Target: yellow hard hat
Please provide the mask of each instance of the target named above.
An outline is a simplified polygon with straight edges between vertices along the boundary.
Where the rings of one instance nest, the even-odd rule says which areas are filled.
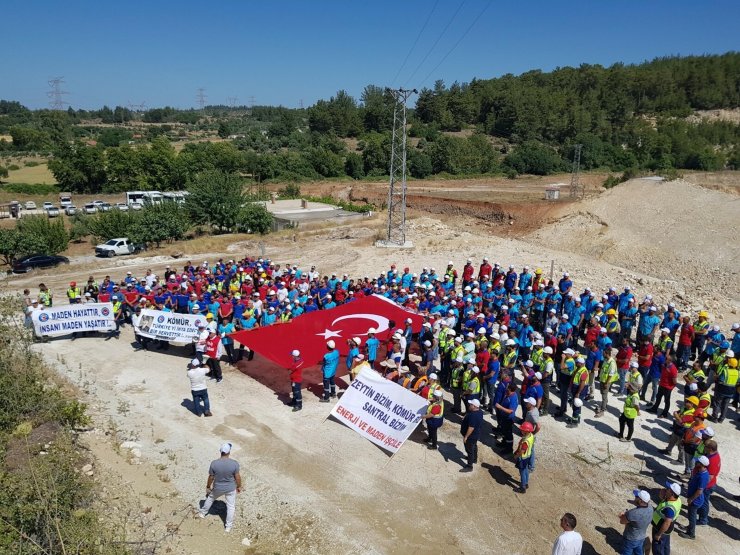
[[[535,270],[535,274],[539,275],[543,273],[542,269],[538,268]]]
[[[699,401],[698,397],[694,396],[691,396],[686,398],[686,402],[689,402],[697,406],[698,406],[699,402]]]
[[[738,362],[736,358],[731,358],[727,360],[729,366],[733,368],[736,368],[738,364]]]
[[[698,315],[700,317],[708,318],[708,312],[706,311],[700,311]]]
[[[210,313],[210,312],[206,314],[206,317],[207,319],[210,318],[212,319],[214,317],[212,313]]]
[[[606,311],[606,314],[611,316],[612,315],[616,315],[616,311],[614,309],[610,309]]]

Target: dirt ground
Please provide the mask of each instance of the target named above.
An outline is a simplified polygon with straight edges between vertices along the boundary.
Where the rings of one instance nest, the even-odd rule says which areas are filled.
[[[116,516],[135,520],[170,553],[455,553],[548,554],[559,531],[558,520],[566,510],[577,515],[586,553],[606,554],[618,551],[621,531],[616,514],[627,508],[634,487],[648,488],[654,495],[665,478],[679,479],[680,466],[659,454],[669,435],[668,423],[651,415],[639,417],[633,444],[619,443],[614,436],[622,399],[612,399],[607,416],[593,419],[593,408],[584,409],[584,423],[575,431],[548,417],[536,443],[537,466],[527,495],[515,494],[512,487],[519,478],[512,461],[493,451],[489,416],[480,450],[480,464],[472,474],[459,474],[463,453],[457,417],[452,416],[440,430],[440,452],[427,451],[418,430],[393,459],[339,423],[327,418],[330,408],[318,402],[318,371],[307,371],[304,411],[294,414],[284,404],[289,388],[286,371],[256,357],[232,367],[225,364],[224,382],[208,386],[214,417],[197,419],[190,411],[189,384],[185,375],[188,350],[135,351],[131,329],[125,328],[120,339],[60,338],[36,347],[61,373],[83,390],[97,425],[85,437],[97,460],[94,474],[107,489],[102,500]],[[353,275],[374,275],[394,264],[443,268],[450,258],[460,267],[467,257],[542,268],[570,272],[577,288],[631,284],[639,296],[650,292],[660,304],[674,299],[682,311],[706,306],[724,329],[737,319],[737,197],[733,194],[703,189],[687,183],[659,184],[634,180],[604,194],[576,203],[563,203],[542,218],[538,230],[511,236],[509,223],[488,220],[461,207],[445,213],[413,207],[408,223],[408,235],[416,247],[410,250],[377,249],[371,245],[383,223],[382,216],[353,225],[304,229],[261,238],[227,237],[219,250],[212,242],[184,251],[195,262],[260,253],[259,241],[275,262],[316,263],[322,272],[345,271]],[[710,526],[699,528],[696,542],[673,536],[674,553],[718,554],[735,552],[740,514],[734,495],[740,494],[737,414],[731,409],[730,418],[714,426],[723,460]],[[639,256],[601,256],[572,241],[579,228],[572,220],[579,213],[594,213],[607,224],[612,243],[600,245],[598,250],[648,248],[656,242],[655,229],[669,229],[684,210],[713,226],[692,227],[691,245],[697,249],[695,267],[703,263],[705,244],[715,244],[706,256],[718,260],[713,280],[698,272],[673,239],[672,247],[650,252],[657,265],[645,265]],[[208,464],[224,440],[235,443],[233,457],[241,463],[246,486],[238,501],[235,529],[227,536],[219,518],[193,519],[192,509],[203,497]],[[182,264],[163,251],[134,258],[73,260],[67,268],[9,279],[3,290],[18,291],[44,280],[61,299],[68,280],[131,271]],[[625,232],[644,220],[640,213],[614,212],[615,206],[629,202],[661,207],[650,216],[657,221],[631,234]]]

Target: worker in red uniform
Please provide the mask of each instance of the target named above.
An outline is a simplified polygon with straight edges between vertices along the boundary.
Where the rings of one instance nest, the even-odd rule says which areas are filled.
[[[292,399],[287,405],[293,407],[293,413],[302,410],[302,396],[301,392],[302,384],[302,374],[304,363],[299,350],[293,350],[291,354],[293,361],[288,370],[290,372],[289,376],[291,384]]]

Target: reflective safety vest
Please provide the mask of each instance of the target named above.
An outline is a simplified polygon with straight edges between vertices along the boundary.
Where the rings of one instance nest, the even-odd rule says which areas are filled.
[[[705,381],[706,379],[706,375],[703,370],[701,368],[697,370],[692,370],[689,374],[697,381]]]
[[[447,346],[447,336],[449,332],[449,328],[444,328],[439,331],[438,338],[438,342],[440,350],[442,351],[446,350]]]
[[[643,382],[642,375],[638,372],[640,371],[635,370],[635,371],[630,373],[628,377],[628,383],[630,383],[634,385],[639,389],[641,386]]]
[[[705,320],[706,321],[696,321],[694,324],[695,335],[700,335],[704,336],[708,333],[709,327],[709,322]]]
[[[280,316],[280,321],[281,323],[285,323],[289,321],[290,319],[290,313],[286,312],[283,312]]]
[[[704,455],[706,445],[702,440],[696,447],[693,457],[695,459],[697,459],[703,455]]]
[[[430,384],[428,389],[427,400],[432,400],[434,397],[434,392],[437,390],[442,390],[443,392],[441,385],[438,383],[433,383],[435,384]]]
[[[544,350],[540,347],[536,347],[532,352],[530,357],[533,363],[536,370],[540,369],[543,360]]]
[[[625,400],[624,410],[623,411],[626,418],[633,419],[637,417],[639,404],[639,394],[635,392],[627,396]]]
[[[70,287],[67,291],[67,295],[70,300],[75,299],[81,297],[81,291],[79,287],[73,287],[75,288]]]
[[[468,394],[475,395],[480,394],[481,389],[480,382],[479,378],[477,376],[473,376],[469,381],[466,391]]]
[[[535,441],[535,435],[531,433],[521,438],[521,441],[526,444],[527,448],[526,449],[526,456],[522,456],[521,451],[518,456],[523,459],[527,459],[531,457],[534,443]]]
[[[451,352],[451,358],[454,362],[457,358],[463,358],[465,353],[465,352],[464,348],[460,345],[456,345]]]
[[[504,367],[508,368],[513,366],[516,362],[517,358],[517,349],[511,349],[505,353],[503,359],[503,363]]]
[[[582,367],[577,367],[573,375],[572,380],[572,384],[577,386],[580,382],[581,378],[584,374],[588,376],[589,370],[584,366],[580,366]],[[585,384],[588,385],[588,377]]]
[[[561,368],[562,373],[568,376],[572,376],[575,371],[575,361],[572,357],[568,356],[565,360],[564,368]]]
[[[671,349],[673,342],[669,336],[664,336],[666,337],[661,337],[658,343],[658,346],[660,350],[664,353],[668,352],[669,349]]]
[[[441,400],[430,403],[427,409],[427,414],[431,414],[434,407],[440,407],[440,413],[437,415],[431,417],[431,419],[436,420],[442,420],[444,411],[444,402]]]
[[[428,377],[426,375],[422,375],[417,378],[413,385],[412,389],[416,390],[420,390],[426,385],[428,381]]]
[[[736,386],[738,381],[738,368],[731,368],[728,364],[724,364],[718,369],[717,378],[719,383],[726,386]]]
[[[706,410],[709,406],[711,403],[711,395],[707,392],[705,392],[699,395],[699,408],[702,410]]]
[[[691,427],[694,419],[690,419],[686,417],[693,416],[695,412],[695,408],[687,408],[682,410],[679,414],[679,418],[684,429],[687,429]]]
[[[710,361],[710,365],[715,367],[719,367],[726,359],[726,353],[722,353],[718,350],[711,355]]]
[[[466,369],[462,374],[462,388],[464,392],[468,391],[469,384],[471,379],[472,379],[472,372],[470,369]]]
[[[39,294],[39,299],[44,306],[51,306],[52,304],[52,294],[48,289],[45,291],[40,291]]]
[[[121,301],[117,301],[113,303],[113,310],[114,314],[119,312],[121,309],[122,303]]]
[[[493,353],[494,352],[499,353],[500,355],[501,349],[501,345],[499,341],[498,340],[494,340],[492,339],[490,344],[489,345],[489,352]]]
[[[599,374],[599,380],[602,385],[609,385],[618,377],[616,360],[613,357],[604,361]]]
[[[550,376],[554,370],[554,362],[551,355],[545,355],[543,361],[541,368],[541,372],[543,376],[543,380]],[[549,366],[552,370],[547,371]]]
[[[620,330],[620,326],[619,321],[615,318],[610,318],[605,326],[609,334],[618,333]]]
[[[459,389],[461,384],[461,380],[462,366],[454,366],[451,372],[451,388]]]
[[[664,501],[657,505],[653,513],[652,524],[659,529],[662,525],[663,520],[662,509],[668,506],[673,508],[675,515],[673,521],[664,534],[670,534],[673,530],[675,521],[680,514],[682,504],[679,498],[674,501]]]

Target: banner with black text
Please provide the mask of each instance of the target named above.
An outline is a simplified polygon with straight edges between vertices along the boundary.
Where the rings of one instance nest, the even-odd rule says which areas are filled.
[[[34,310],[31,316],[34,328],[35,334],[40,337],[46,336],[51,337],[59,336],[82,332],[105,332],[113,330],[115,326],[112,303],[87,303],[85,304],[71,304]]]
[[[392,453],[397,452],[416,427],[427,410],[428,401],[420,396],[411,392],[394,382],[386,379],[376,372],[368,368],[361,371],[334,407],[330,414],[342,423],[378,446]]]
[[[203,315],[185,314],[148,309],[144,309],[141,313],[139,324],[135,329],[138,334],[144,337],[178,343],[191,343],[198,333],[198,326],[207,322]]]

